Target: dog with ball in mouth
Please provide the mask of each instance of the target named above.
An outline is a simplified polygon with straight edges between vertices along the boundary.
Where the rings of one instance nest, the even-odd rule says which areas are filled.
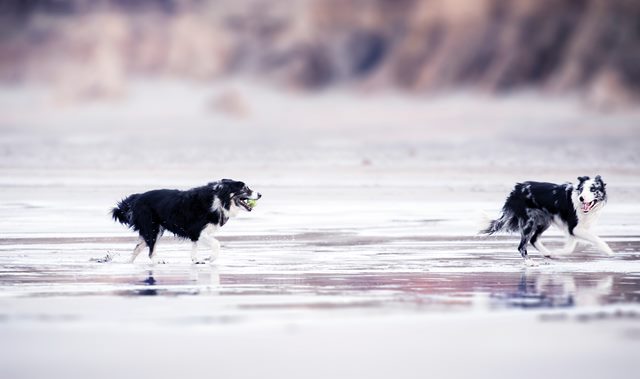
[[[132,263],[143,249],[148,248],[150,258],[154,263],[158,263],[155,245],[166,229],[181,238],[192,240],[191,259],[193,263],[205,263],[197,258],[198,242],[205,241],[211,248],[210,262],[214,262],[218,255],[221,246],[215,236],[218,229],[226,224],[229,218],[236,216],[240,210],[250,212],[255,206],[261,194],[249,188],[244,182],[227,179],[222,179],[203,186],[184,191],[173,189],[160,189],[131,195],[121,200],[111,212],[113,219],[131,228],[139,234],[139,239],[130,259]]]

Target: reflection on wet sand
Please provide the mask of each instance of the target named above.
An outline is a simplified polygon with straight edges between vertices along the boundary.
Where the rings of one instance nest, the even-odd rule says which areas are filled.
[[[290,316],[310,318],[381,314],[412,315],[479,312],[498,313],[514,309],[586,309],[593,306],[637,306],[640,301],[640,235],[610,235],[605,237],[617,254],[609,258],[588,247],[562,259],[553,260],[534,268],[524,268],[520,258],[513,250],[516,242],[509,236],[485,239],[475,237],[470,231],[457,234],[428,234],[433,230],[417,230],[391,222],[378,225],[378,229],[321,228],[317,231],[287,229],[279,231],[221,237],[224,253],[214,265],[191,265],[188,256],[188,245],[167,238],[161,246],[162,257],[168,264],[125,263],[132,243],[128,238],[90,237],[38,238],[14,237],[0,238],[0,291],[8,319],[52,319],[81,319],[89,321],[106,317],[94,314],[91,307],[71,308],[59,305],[75,299],[100,304],[111,304],[107,320],[121,318],[135,323],[140,316],[145,322],[164,321],[177,323],[254,322],[265,319],[282,320]],[[282,217],[266,212],[264,224],[274,223]],[[451,230],[451,219],[441,218],[444,229]],[[37,311],[17,311],[31,303]],[[549,247],[562,242],[549,237]],[[384,210],[391,220],[397,220],[396,215]],[[188,302],[183,308],[172,305],[180,302]]]
[[[35,297],[48,296],[173,296],[190,295],[227,297],[236,301],[239,308],[248,309],[290,308],[294,309],[377,308],[384,310],[437,311],[450,310],[493,310],[507,308],[536,308],[579,307],[640,302],[640,275],[620,272],[546,272],[539,270],[517,270],[509,272],[358,272],[315,273],[311,272],[270,273],[254,272],[242,273],[225,271],[216,265],[180,265],[138,266],[116,265],[117,270],[107,275],[99,271],[79,276],[72,270],[30,267],[20,267],[20,275],[8,275],[7,268],[0,278],[0,286],[6,291],[13,289],[16,295]]]
[[[601,305],[616,303],[607,299],[611,294],[613,289],[614,275],[605,273],[592,273],[587,276],[583,275],[562,273],[556,274],[538,273],[534,275],[523,273],[518,284],[517,288],[514,292],[492,293],[491,296],[498,306],[529,308],[545,308]],[[630,289],[630,293],[618,294],[624,296],[633,294],[636,289]]]

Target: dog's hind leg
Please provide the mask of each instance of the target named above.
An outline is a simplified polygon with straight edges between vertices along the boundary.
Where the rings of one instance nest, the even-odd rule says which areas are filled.
[[[533,266],[536,264],[528,257],[527,248],[526,250],[527,245],[530,241],[534,233],[534,229],[533,220],[528,220],[525,222],[520,221],[521,239],[518,249],[524,261],[527,266]]]
[[[142,237],[139,237],[139,241],[133,251],[129,261],[131,263],[133,263],[142,250],[146,247],[146,243]]]
[[[537,227],[533,235],[530,240],[532,245],[541,253],[544,255],[542,256],[549,258],[552,254],[544,245],[539,239],[539,238],[544,231],[549,227],[547,226],[541,226]]]
[[[158,225],[154,224],[149,230],[141,231],[142,236],[145,240],[146,244],[149,248],[149,257],[153,263],[164,263],[164,261],[157,260],[155,246],[158,239],[160,235],[160,229]]]
[[[157,250],[154,248],[157,246],[153,245],[155,246],[149,248],[149,257],[153,264],[162,264],[167,263],[163,260],[159,260],[157,257]]]
[[[163,260],[158,260],[156,252],[155,247],[152,251],[150,248],[150,253],[149,257],[151,260],[153,264],[162,264],[167,263]]]

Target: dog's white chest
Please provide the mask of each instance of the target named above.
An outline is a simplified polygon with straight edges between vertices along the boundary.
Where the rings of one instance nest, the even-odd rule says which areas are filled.
[[[578,217],[578,224],[581,228],[588,229],[595,224],[598,218],[600,212],[599,208],[598,210],[594,210],[586,214],[580,211],[581,210],[576,210]]]

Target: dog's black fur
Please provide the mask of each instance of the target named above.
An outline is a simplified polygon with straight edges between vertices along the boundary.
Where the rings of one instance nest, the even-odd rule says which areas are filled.
[[[202,231],[210,224],[219,227],[224,225],[237,209],[251,211],[251,207],[247,205],[246,200],[260,198],[261,194],[255,193],[242,182],[228,179],[224,179],[185,191],[164,189],[154,190],[139,194],[133,194],[122,200],[111,211],[113,219],[137,231],[149,250],[149,256],[153,257],[156,241],[166,229],[179,237],[196,242],[200,239]],[[134,251],[133,259],[138,254]]]
[[[572,238],[577,228],[584,223],[584,230],[592,223],[585,220],[590,217],[595,217],[607,200],[606,185],[598,174],[593,181],[588,176],[578,177],[579,184],[575,187],[570,183],[558,184],[530,181],[516,184],[506,200],[499,218],[491,221],[488,227],[480,232],[490,235],[500,231],[511,232],[520,232],[521,238],[518,250],[526,260],[528,255],[526,247],[529,242],[543,253],[548,252],[538,240],[540,236],[553,222],[561,228]],[[596,243],[604,243],[595,236],[588,234],[581,228],[578,237]]]

